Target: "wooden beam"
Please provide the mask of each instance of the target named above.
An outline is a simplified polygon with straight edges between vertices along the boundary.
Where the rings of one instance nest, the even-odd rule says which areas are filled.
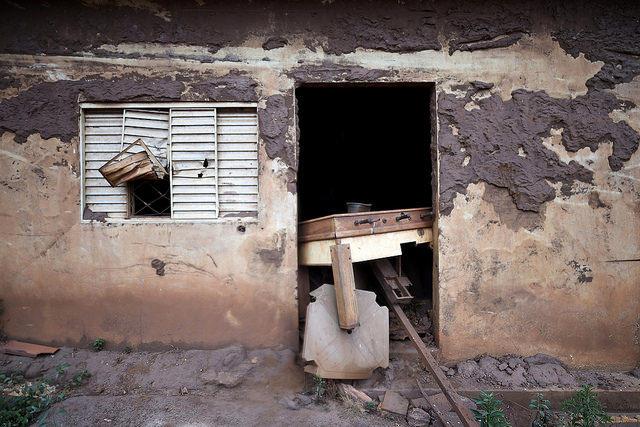
[[[348,244],[337,244],[330,248],[337,307],[339,325],[341,329],[348,330],[354,329],[358,324],[358,312],[355,283],[350,247]]]
[[[434,357],[433,357],[409,320],[399,304],[390,304],[391,308],[394,312],[407,332],[410,338],[420,355],[428,370],[433,376],[462,422],[467,427],[478,426],[478,424],[469,410],[461,401],[459,396],[442,371]]]

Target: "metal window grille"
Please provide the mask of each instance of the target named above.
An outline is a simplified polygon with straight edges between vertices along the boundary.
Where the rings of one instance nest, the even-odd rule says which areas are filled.
[[[130,189],[132,205],[132,216],[155,216],[153,217],[165,216],[169,217],[171,214],[171,201],[169,179],[148,181],[150,180],[135,181],[131,184]]]

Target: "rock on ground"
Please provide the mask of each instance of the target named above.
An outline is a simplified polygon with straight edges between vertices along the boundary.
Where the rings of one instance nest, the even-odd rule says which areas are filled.
[[[407,418],[408,425],[414,427],[425,426],[429,425],[431,418],[429,414],[425,410],[418,408],[413,408],[408,411]]]

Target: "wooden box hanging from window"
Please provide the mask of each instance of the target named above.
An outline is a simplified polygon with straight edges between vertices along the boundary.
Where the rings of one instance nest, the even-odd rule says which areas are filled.
[[[120,184],[131,181],[144,179],[151,180],[161,180],[167,175],[167,171],[145,144],[142,139],[138,139],[126,147],[99,169],[100,172],[113,188]]]

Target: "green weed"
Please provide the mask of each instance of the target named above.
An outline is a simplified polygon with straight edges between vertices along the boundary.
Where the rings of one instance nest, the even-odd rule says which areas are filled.
[[[583,385],[577,393],[569,399],[563,402],[561,407],[563,411],[567,413],[567,425],[573,427],[593,427],[611,422],[611,419],[604,410],[596,395],[590,385]]]
[[[549,400],[545,399],[542,393],[538,393],[535,398],[531,400],[529,404],[529,408],[535,413],[535,417],[531,427],[549,427],[553,426],[553,412],[551,409],[551,405]]]
[[[94,350],[94,351],[99,352],[103,350],[106,344],[106,340],[105,340],[102,338],[97,338],[93,341],[92,346]]]
[[[480,423],[480,427],[509,427],[505,414],[501,407],[502,402],[493,395],[493,393],[482,391],[477,399],[473,399],[477,406],[477,409],[472,410],[476,419]]]

